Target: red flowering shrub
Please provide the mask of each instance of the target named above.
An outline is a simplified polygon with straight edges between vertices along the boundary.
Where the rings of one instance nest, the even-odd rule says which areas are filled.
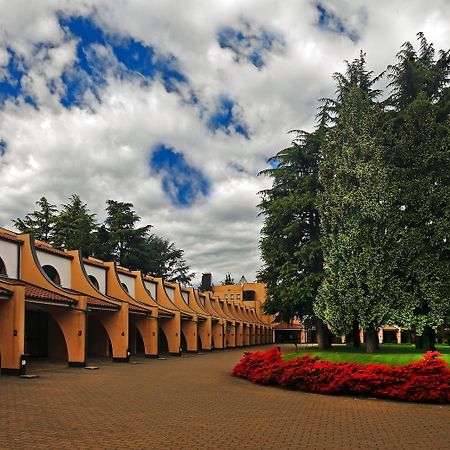
[[[235,367],[232,372],[232,375],[248,379],[253,382],[261,384],[274,384],[276,381],[276,375],[277,373],[276,368],[280,366],[282,362],[281,352],[275,347],[265,352],[247,352],[245,355]]]
[[[427,352],[422,360],[402,366],[390,366],[379,364],[335,363],[328,361],[323,361],[318,357],[312,358],[308,355],[288,361],[283,361],[278,348],[273,348],[265,352],[247,353],[234,368],[232,374],[262,384],[278,384],[285,387],[323,394],[353,394],[409,401],[424,402],[450,403],[450,369],[437,352]]]

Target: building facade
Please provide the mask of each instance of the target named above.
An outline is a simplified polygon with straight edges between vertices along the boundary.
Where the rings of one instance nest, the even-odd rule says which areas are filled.
[[[28,360],[36,356],[64,359],[70,366],[83,367],[91,357],[106,356],[118,362],[128,362],[131,355],[140,354],[153,359],[163,353],[179,355],[183,352],[196,352],[273,343],[273,319],[262,314],[261,303],[264,299],[264,286],[250,283],[231,297],[214,288],[203,291],[186,287],[121,267],[114,263],[83,257],[80,251],[59,250],[44,242],[35,240],[32,235],[16,233],[0,228],[0,357],[2,374],[24,374]]]

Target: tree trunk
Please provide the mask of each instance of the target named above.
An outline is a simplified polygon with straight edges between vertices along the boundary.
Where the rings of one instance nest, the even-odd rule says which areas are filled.
[[[436,349],[436,335],[435,330],[428,326],[426,326],[424,330],[423,337],[423,345],[422,349],[425,351],[435,351]]]
[[[356,320],[353,322],[352,333],[351,332],[352,339],[352,343],[354,348],[359,348],[361,344],[360,337],[360,331],[358,322]]]
[[[316,326],[317,334],[318,348],[321,350],[327,350],[331,348],[331,342],[330,333],[327,326],[321,319],[317,318],[316,319]]]
[[[373,326],[371,326],[365,330],[366,336],[366,352],[369,353],[375,353],[379,350],[379,346],[378,335],[376,328]]]
[[[414,337],[415,347],[416,351],[421,350],[423,350],[424,346],[424,342],[423,335],[419,336],[414,329]]]

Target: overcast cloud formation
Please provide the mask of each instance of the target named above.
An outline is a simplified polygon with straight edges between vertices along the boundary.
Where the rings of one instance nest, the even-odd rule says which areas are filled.
[[[165,236],[186,252],[186,258],[199,278],[202,271],[211,271],[217,284],[228,271],[237,279],[243,274],[251,281],[261,264],[258,243],[261,219],[258,215],[258,191],[270,186],[270,180],[255,175],[267,165],[266,160],[291,142],[287,132],[294,128],[312,129],[318,97],[333,96],[332,72],[344,70],[343,60],[353,60],[362,48],[367,54],[368,66],[378,74],[392,62],[402,43],[415,40],[415,34],[421,30],[436,49],[449,48],[449,0],[413,1],[250,0],[246,1],[95,0],[0,0],[0,225],[12,228],[11,220],[34,209],[36,200],[44,196],[57,205],[67,202],[70,195],[77,192],[102,221],[107,198],[133,203],[144,224],[151,223],[156,233]]]

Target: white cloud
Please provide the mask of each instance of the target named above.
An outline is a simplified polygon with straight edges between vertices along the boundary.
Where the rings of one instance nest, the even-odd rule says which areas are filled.
[[[444,0],[425,3],[419,0],[406,3],[399,1],[321,1],[329,9],[361,38],[357,43],[342,35],[316,27],[319,14],[315,2],[255,0],[246,2],[228,0],[185,2],[181,8],[179,1],[143,1],[43,0],[39,2],[0,0],[0,65],[8,63],[7,47],[24,58],[30,68],[23,82],[40,106],[37,110],[22,102],[17,105],[9,101],[0,113],[0,137],[7,141],[7,151],[0,161],[0,224],[10,226],[10,220],[33,209],[35,201],[43,194],[57,204],[65,202],[72,193],[78,193],[102,217],[106,198],[133,202],[144,222],[153,224],[156,232],[164,235],[185,250],[188,261],[196,272],[212,271],[217,282],[229,271],[237,278],[243,273],[251,280],[260,266],[258,244],[261,219],[257,217],[258,191],[268,186],[270,181],[255,174],[265,166],[265,159],[290,143],[287,130],[295,128],[312,128],[318,97],[333,95],[332,73],[344,69],[343,60],[356,58],[360,49],[366,50],[369,67],[378,73],[394,60],[395,54],[405,40],[414,40],[416,32],[423,30],[437,49],[449,47],[449,3]],[[86,97],[87,107],[66,109],[57,102],[64,88],[59,79],[64,70],[76,60],[76,43],[59,28],[56,13],[90,15],[106,30],[141,40],[161,53],[174,55],[200,101],[198,106],[189,105],[176,93],[167,93],[159,80],[148,86],[128,78],[119,80],[109,75],[98,100],[92,95]],[[183,153],[188,163],[199,168],[212,183],[211,194],[188,208],[180,209],[172,206],[161,188],[160,178],[148,167],[149,152],[161,142]],[[264,56],[265,66],[261,71],[244,61],[236,62],[231,51],[219,47],[216,34],[222,26],[240,27],[244,18],[255,29],[263,28],[283,35],[284,50]],[[250,130],[251,139],[207,130],[208,111],[213,111],[222,94],[237,102],[235,107]],[[48,47],[36,52],[34,44],[46,42]],[[246,172],[236,171],[230,162],[238,163]],[[49,88],[50,80],[54,82],[53,91]]]

